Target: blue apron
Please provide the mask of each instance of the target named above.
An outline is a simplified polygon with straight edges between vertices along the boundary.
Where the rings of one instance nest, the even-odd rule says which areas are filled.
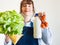
[[[32,27],[33,23],[31,23],[31,27],[28,27],[24,26],[23,29],[23,33],[21,33],[25,35],[21,37],[19,41],[18,41],[16,45],[38,45],[38,39],[35,39],[33,36],[33,25]],[[13,44],[12,43],[12,45],[13,45]]]

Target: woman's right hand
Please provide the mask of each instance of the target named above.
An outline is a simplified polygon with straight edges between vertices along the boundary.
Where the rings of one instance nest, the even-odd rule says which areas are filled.
[[[5,37],[5,41],[7,44],[10,40],[9,36],[7,35],[5,35],[6,39]]]

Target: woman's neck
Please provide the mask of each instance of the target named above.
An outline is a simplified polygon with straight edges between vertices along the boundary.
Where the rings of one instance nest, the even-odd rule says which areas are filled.
[[[31,19],[33,15],[33,13],[32,13],[28,15],[24,15],[22,12],[23,18],[24,16],[24,21],[25,23],[31,21]]]
[[[25,24],[26,22],[30,22],[31,18],[30,16],[25,16],[24,19]]]

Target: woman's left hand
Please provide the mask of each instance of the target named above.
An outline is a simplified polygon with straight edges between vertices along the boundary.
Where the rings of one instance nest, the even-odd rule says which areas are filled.
[[[48,26],[48,22],[46,22],[46,15],[44,11],[43,13],[41,12],[39,13],[37,14],[39,14],[39,18],[41,21],[41,25],[39,25],[43,28],[47,28]]]

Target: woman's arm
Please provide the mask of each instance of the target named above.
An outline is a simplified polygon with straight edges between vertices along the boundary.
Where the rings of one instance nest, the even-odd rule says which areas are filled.
[[[52,34],[50,28],[48,28],[48,22],[46,20],[46,13],[44,11],[43,13],[41,12],[39,13],[39,17],[41,21],[42,34],[42,38],[43,42],[47,45],[50,45],[51,43],[52,38]]]
[[[50,28],[46,29],[47,28],[43,29],[42,30],[42,39],[43,41],[46,45],[50,45],[52,41],[52,34]]]

